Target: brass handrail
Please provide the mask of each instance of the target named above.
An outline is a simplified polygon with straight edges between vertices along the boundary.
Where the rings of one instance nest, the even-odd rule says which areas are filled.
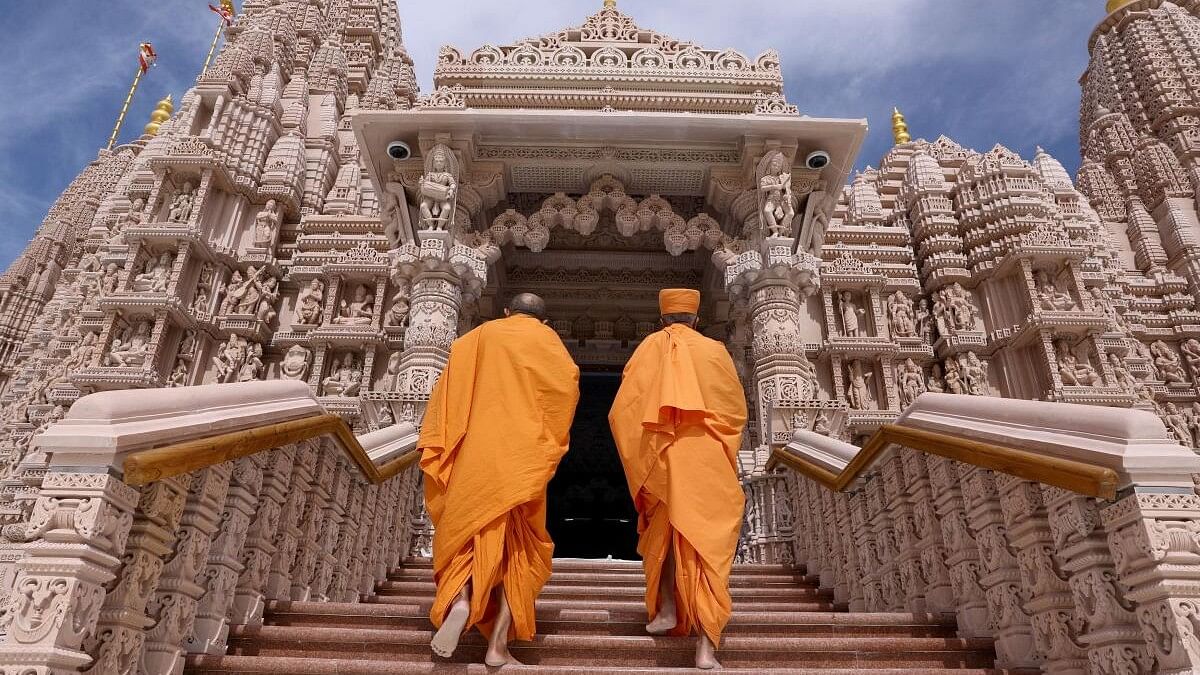
[[[889,445],[896,444],[929,454],[1065,489],[1082,495],[1109,500],[1116,498],[1118,475],[1113,469],[1080,461],[1046,456],[1026,450],[925,430],[910,428],[895,424],[886,424],[881,427],[841,472],[836,474],[780,447],[773,451],[768,468],[784,465],[837,492],[846,491]]]
[[[334,435],[366,479],[375,484],[385,482],[413,464],[418,459],[420,452],[414,449],[379,466],[375,465],[348,426],[337,414],[325,413],[318,415],[173,444],[133,453],[124,460],[124,482],[136,486],[191,472],[258,453],[273,448],[326,435]]]

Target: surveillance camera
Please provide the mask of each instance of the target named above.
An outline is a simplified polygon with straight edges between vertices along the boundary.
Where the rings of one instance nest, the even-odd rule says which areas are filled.
[[[805,166],[811,170],[819,170],[829,165],[831,161],[831,157],[829,153],[821,150],[817,150],[808,154],[805,161]]]
[[[393,160],[406,160],[412,156],[411,148],[408,144],[402,141],[397,140],[389,143],[387,147],[387,153]]]

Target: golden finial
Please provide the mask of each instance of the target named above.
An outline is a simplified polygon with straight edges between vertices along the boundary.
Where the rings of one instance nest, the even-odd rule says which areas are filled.
[[[235,7],[233,1],[234,0],[219,0],[222,8],[231,13],[236,13]]]
[[[1127,5],[1132,4],[1136,0],[1108,0],[1106,8],[1108,15]]]
[[[603,4],[604,8],[611,8],[615,9],[617,6],[617,0],[604,0]]]
[[[169,119],[174,110],[172,97],[169,93],[166,97],[159,101],[154,110],[150,116],[150,121],[144,128],[144,134],[152,136],[156,136],[161,126]]]
[[[892,119],[892,125],[895,144],[899,145],[911,142],[912,140],[906,120],[904,116],[898,108],[894,108]]]

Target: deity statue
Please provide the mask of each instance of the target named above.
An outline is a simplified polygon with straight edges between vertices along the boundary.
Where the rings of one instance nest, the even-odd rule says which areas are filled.
[[[266,268],[258,269],[252,265],[248,267],[245,279],[240,272],[235,270],[227,288],[227,294],[221,306],[221,313],[242,315],[253,314],[257,312],[259,302],[263,294],[263,279],[262,275]]]
[[[897,291],[888,298],[889,329],[894,337],[906,337],[913,336],[916,332],[916,318],[911,299],[901,291]]]
[[[311,354],[311,350],[301,345],[297,344],[289,348],[280,364],[280,372],[283,379],[298,380],[303,380],[307,375],[310,364]]]
[[[279,282],[273,277],[267,277],[261,286],[261,296],[259,300],[256,315],[259,320],[269,324],[277,316],[277,312],[274,307],[280,296],[280,294],[277,288]]]
[[[1123,330],[1127,328],[1127,323],[1122,315],[1115,308],[1107,294],[1099,287],[1091,287],[1089,291],[1097,308],[1105,313],[1105,314],[1119,329]]]
[[[409,290],[407,286],[400,286],[392,298],[392,304],[385,318],[385,326],[390,327],[399,327],[404,326],[410,311],[409,297],[408,296]]]
[[[353,396],[357,393],[360,386],[361,374],[357,368],[352,353],[346,353],[340,363],[335,362],[335,366],[329,377],[325,378],[322,382],[322,396]]]
[[[969,352],[964,355],[959,355],[960,362],[965,388],[969,394],[980,396],[990,396],[991,392],[988,380],[988,366],[973,352]]]
[[[1098,387],[1103,386],[1103,380],[1097,371],[1086,361],[1081,362],[1071,350],[1065,339],[1061,339],[1056,342],[1057,359],[1059,366],[1059,372],[1064,386],[1085,386]]]
[[[918,335],[926,342],[932,342],[933,330],[932,316],[929,306],[929,301],[925,298],[921,298],[918,303],[915,310],[915,324]]]
[[[1184,416],[1179,410],[1175,403],[1169,402],[1164,406],[1163,419],[1167,426],[1174,434],[1181,443],[1187,447],[1193,447],[1194,441],[1192,434],[1187,421]]]
[[[262,360],[263,350],[261,344],[253,343],[248,350],[247,357],[245,361],[238,370],[237,381],[242,382],[254,381],[260,378],[264,365]]]
[[[786,159],[782,152],[772,151],[759,164],[759,198],[762,221],[771,237],[785,237],[790,235],[795,212],[791,172],[787,170]]]
[[[133,202],[129,211],[117,219],[110,231],[109,237],[106,240],[106,244],[110,246],[122,246],[126,244],[126,231],[141,224],[143,216],[144,204],[144,199],[138,198]]]
[[[320,323],[324,293],[324,282],[315,277],[299,294],[297,305],[297,316],[301,324],[316,325]]]
[[[205,314],[209,313],[210,303],[210,295],[215,275],[215,271],[211,262],[205,264],[201,270],[197,286],[197,290],[192,303],[192,308],[194,312]]]
[[[808,358],[802,342],[796,352],[801,379],[807,384],[809,392],[808,397],[813,399],[817,398],[819,390],[819,382],[814,364]],[[735,360],[735,368],[737,362],[741,359]]]
[[[109,352],[104,359],[104,365],[111,367],[121,367],[140,366],[144,364],[149,354],[152,327],[150,321],[142,320],[134,327],[127,327],[119,337],[114,337]]]
[[[831,432],[831,426],[826,412],[822,410],[818,412],[814,420],[813,431],[816,433],[828,436]]]
[[[1151,345],[1150,350],[1154,358],[1153,362],[1160,378],[1167,384],[1187,384],[1187,377],[1183,369],[1179,356],[1164,341],[1156,341]]]
[[[429,230],[446,230],[451,223],[458,186],[457,179],[457,163],[451,150],[442,144],[433,148],[426,163],[425,172],[419,183],[419,197],[420,229]]]
[[[862,361],[855,360],[848,363],[849,379],[847,386],[847,398],[851,408],[861,410],[871,409],[874,404],[874,397],[870,389],[869,383],[875,373],[868,372],[864,373]]]
[[[842,291],[839,295],[840,314],[842,319],[843,327],[843,336],[848,337],[859,337],[863,331],[861,317],[865,316],[865,310],[859,308],[854,301],[853,296],[849,291]]]
[[[401,161],[393,160],[393,170],[389,172],[387,181],[384,185],[381,197],[380,212],[386,225],[385,231],[393,242],[400,240],[403,220],[407,207],[405,188],[402,182],[403,174]]]
[[[147,259],[143,272],[135,276],[132,285],[132,290],[136,292],[165,292],[168,287],[174,261],[173,254],[164,251],[157,259],[153,258]]]
[[[186,223],[190,217],[194,203],[194,189],[191,182],[185,182],[181,190],[174,198],[171,204],[168,214],[168,222],[177,223]]]
[[[106,266],[104,274],[101,280],[101,291],[102,295],[110,295],[115,294],[119,283],[119,268],[116,263],[110,263]]]
[[[1070,294],[1063,291],[1059,288],[1049,272],[1045,270],[1039,270],[1035,273],[1036,285],[1036,294],[1040,308],[1049,311],[1067,311],[1075,308],[1075,303]]]
[[[964,331],[972,331],[977,330],[978,315],[974,306],[971,302],[967,291],[957,282],[942,290],[945,294],[946,309],[951,318],[955,330]]]
[[[969,393],[965,388],[963,382],[963,377],[960,367],[960,362],[952,358],[945,360],[944,375],[944,380],[947,392],[954,394],[965,394]]]
[[[906,408],[913,403],[920,394],[926,392],[925,378],[923,369],[914,362],[912,358],[908,358],[896,367],[896,377],[900,394],[901,407]]]
[[[938,393],[945,393],[946,389],[942,367],[936,362],[931,365],[931,372],[927,382],[927,391]]]
[[[219,348],[218,353],[211,360],[219,383],[228,383],[236,381],[240,373],[242,367],[246,362],[249,353],[248,341],[235,334],[230,336],[227,342]]]
[[[1192,406],[1188,413],[1187,417],[1189,430],[1191,432],[1193,440],[1200,440],[1200,402],[1193,402]]]
[[[179,358],[175,363],[172,371],[168,377],[167,384],[168,387],[176,387],[185,386],[186,381],[189,374],[190,367],[188,361]]]
[[[402,355],[402,351],[393,351],[389,357],[386,368],[386,375],[384,385],[389,391],[398,391],[399,389]]]
[[[360,284],[354,288],[352,300],[348,301],[344,299],[340,301],[338,315],[333,319],[333,323],[339,325],[369,325],[373,319],[374,296],[369,293],[365,285]]]
[[[1133,393],[1137,391],[1138,387],[1138,383],[1125,366],[1122,360],[1115,353],[1109,353],[1108,358],[1109,365],[1113,375],[1113,379],[1116,386],[1129,393]]]
[[[1193,378],[1200,377],[1200,340],[1191,337],[1180,345],[1180,350],[1191,374]]]
[[[256,214],[254,230],[254,246],[267,248],[273,245],[277,231],[280,225],[282,216],[275,200],[270,198],[263,209]]]

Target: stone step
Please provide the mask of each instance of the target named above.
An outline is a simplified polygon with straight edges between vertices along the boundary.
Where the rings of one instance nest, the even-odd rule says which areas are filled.
[[[561,585],[551,582],[542,588],[539,598],[552,599],[570,599],[587,600],[601,598],[643,598],[645,594],[645,585]],[[832,592],[801,586],[735,586],[730,589],[733,599],[819,601],[832,599]],[[406,596],[425,595],[431,598],[437,589],[433,581],[386,581],[379,584],[376,591],[379,596]]]
[[[601,572],[641,571],[643,569],[641,560],[632,561],[622,560],[594,559],[556,558],[551,562],[553,570],[570,571]],[[734,576],[758,576],[776,574],[804,574],[804,566],[766,565],[740,563],[734,565],[732,572]],[[397,569],[432,569],[432,562],[427,559],[410,559]]]
[[[877,667],[910,668],[988,667],[993,663],[991,640],[881,636],[859,637],[749,637],[732,635],[724,639],[719,656],[728,667]],[[344,628],[264,626],[235,628],[230,635],[230,655],[281,657],[320,657],[338,659],[433,662],[428,644],[433,631]],[[517,659],[529,664],[560,666],[567,665],[688,667],[694,657],[694,639],[678,637],[541,635],[531,643],[513,643],[512,650]],[[464,637],[455,662],[481,662],[485,645],[481,636],[473,633]]]
[[[580,610],[606,610],[622,612],[640,612],[645,616],[645,604],[641,594],[620,598],[595,597],[586,599],[557,598],[541,595],[537,601],[538,610],[558,611],[575,609]],[[770,601],[751,599],[734,599],[733,610],[735,614],[745,612],[819,612],[844,611],[844,605],[835,604],[827,598],[809,601],[799,600]],[[432,604],[432,597],[423,594],[401,595],[382,594],[368,598],[368,602],[420,607],[420,611],[428,612]]]
[[[636,570],[592,572],[555,570],[549,580],[549,584],[562,586],[623,585],[644,586],[645,576],[640,568]],[[751,586],[768,587],[772,586],[807,587],[816,588],[819,584],[819,579],[795,573],[760,575],[735,575],[730,578],[730,587],[746,587]],[[433,582],[432,568],[408,569],[403,568],[391,571],[388,580],[399,582]]]
[[[689,667],[676,668],[649,666],[606,667],[602,672],[590,665],[544,666],[507,666],[500,670],[476,664],[437,662],[389,662],[355,659],[330,659],[295,657],[217,656],[189,656],[185,672],[194,675],[258,675],[262,674],[315,675],[492,675],[500,671],[508,675],[596,675],[601,672],[605,675],[693,675],[699,671]],[[985,668],[818,668],[777,668],[769,671],[769,675],[1038,675],[1038,671],[1022,671]],[[726,666],[720,673],[730,675],[765,675],[762,668],[733,668]]]
[[[878,635],[921,637],[954,637],[955,623],[952,615],[789,612],[742,613],[734,614],[726,629],[726,635],[794,635],[799,636]],[[428,612],[416,606],[361,603],[274,602],[268,605],[265,621],[268,625],[346,628],[365,627],[412,630],[429,630]],[[625,613],[608,610],[573,610],[549,611],[538,609],[538,632],[547,635],[605,635],[636,636],[645,635],[646,615],[644,609]]]

